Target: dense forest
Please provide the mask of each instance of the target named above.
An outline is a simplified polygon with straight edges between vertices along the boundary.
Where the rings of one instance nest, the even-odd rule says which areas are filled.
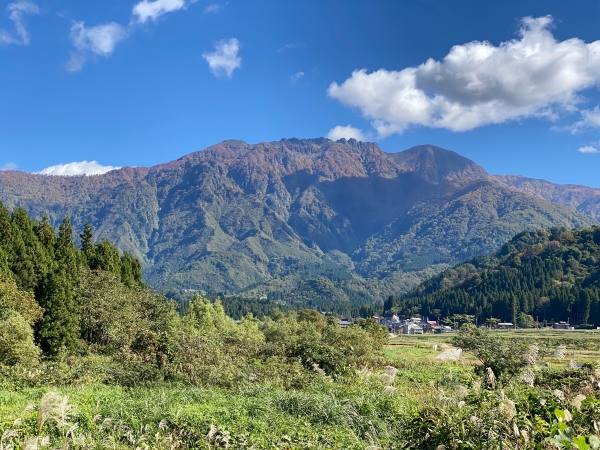
[[[407,315],[418,314],[447,317],[456,314],[468,314],[476,316],[479,322],[498,320],[512,322],[524,327],[531,326],[536,322],[567,321],[572,324],[583,326],[600,325],[600,227],[578,230],[569,230],[561,228],[520,233],[495,253],[487,257],[477,257],[446,271],[424,283],[407,295],[389,298],[384,309]]]
[[[293,312],[305,309],[311,309],[346,318],[355,318],[360,317],[365,318],[381,314],[382,303],[375,303],[355,301],[338,302],[334,299],[326,300],[319,297],[312,300],[299,300],[284,295],[272,297],[253,297],[241,295],[228,295],[221,293],[206,293],[202,296],[212,302],[220,302],[227,316],[239,321],[245,316],[250,314],[254,317],[261,319],[273,315],[276,311],[285,312]],[[176,302],[178,311],[185,315],[190,302],[197,293],[193,291],[169,291],[164,294]]]
[[[91,227],[87,223],[81,235],[81,250],[75,246],[73,229],[69,217],[64,218],[57,235],[46,216],[40,221],[33,221],[24,209],[18,208],[11,214],[0,202],[0,311],[5,329],[15,328],[22,331],[24,336],[29,336],[32,325],[36,340],[45,355],[56,355],[61,351],[74,352],[83,333],[93,333],[84,311],[86,303],[86,291],[98,276],[107,277],[107,282],[120,285],[125,289],[142,288],[142,274],[140,262],[129,254],[120,255],[115,246],[106,240],[95,244]],[[29,345],[30,353],[36,354],[33,344],[29,338],[24,338]]]

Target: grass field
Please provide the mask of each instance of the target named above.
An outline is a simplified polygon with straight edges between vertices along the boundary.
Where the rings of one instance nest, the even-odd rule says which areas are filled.
[[[424,404],[435,405],[439,396],[446,392],[462,392],[474,382],[473,366],[479,362],[467,353],[458,362],[435,359],[444,348],[451,348],[453,333],[442,335],[403,335],[392,338],[384,351],[391,364],[398,369],[391,385],[382,382],[381,372],[360,371],[360,376],[349,384],[324,380],[300,389],[288,390],[264,383],[229,389],[162,384],[158,386],[130,388],[97,384],[74,386],[49,386],[12,391],[0,390],[0,448],[39,448],[22,446],[28,436],[51,435],[53,442],[69,443],[68,448],[150,448],[163,449],[192,448],[205,449],[228,448],[283,449],[349,449],[402,448],[402,431]],[[501,333],[510,339],[526,338],[546,346],[567,345],[567,356],[563,359],[543,358],[551,367],[539,369],[552,372],[565,370],[565,365],[573,359],[577,363],[600,361],[600,334],[595,332],[518,331]],[[68,400],[64,407],[63,424],[48,422],[39,429],[39,415],[43,409],[42,397],[53,390]],[[19,443],[14,447],[8,446],[12,442]]]
[[[600,360],[600,331],[579,330],[523,329],[524,330],[496,331],[503,336],[510,339],[526,339],[539,345],[545,349],[539,361],[555,365],[564,365],[571,362],[582,363]],[[448,363],[436,360],[437,356],[444,350],[452,347],[452,339],[455,334],[451,332],[446,334],[399,335],[391,339],[385,351],[387,356],[395,360],[412,359],[434,361],[444,364]],[[559,346],[566,346],[565,357],[561,359],[553,358],[553,352]],[[457,364],[477,364],[476,360],[466,353]],[[433,349],[437,344],[437,350]]]

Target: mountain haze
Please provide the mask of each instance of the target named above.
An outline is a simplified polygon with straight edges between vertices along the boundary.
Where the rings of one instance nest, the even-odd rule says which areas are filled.
[[[544,191],[529,192],[508,178],[491,176],[478,164],[453,152],[429,145],[419,146],[400,153],[386,154],[375,144],[342,139],[336,142],[324,138],[307,140],[291,139],[253,145],[233,139],[152,168],[126,168],[98,176],[55,177],[15,172],[0,172],[0,200],[10,207],[23,206],[36,218],[48,211],[54,223],[69,213],[77,230],[83,228],[83,220],[90,219],[99,239],[109,237],[121,250],[131,252],[145,263],[145,280],[163,289],[185,288],[229,292],[292,291],[312,278],[337,282],[333,295],[345,300],[350,289],[383,295],[389,290],[404,290],[453,263],[493,250],[521,231],[553,226],[584,227],[598,223],[587,214],[597,210],[592,206],[555,195],[544,196]]]

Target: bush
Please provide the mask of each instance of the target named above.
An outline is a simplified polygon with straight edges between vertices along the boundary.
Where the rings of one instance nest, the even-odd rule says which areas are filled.
[[[19,313],[10,310],[5,312],[0,320],[0,363],[8,366],[21,365],[29,366],[39,364],[40,349],[34,344],[33,331],[31,327],[27,322]]]
[[[466,323],[461,328],[458,334],[453,338],[453,344],[464,351],[472,353],[482,364],[474,369],[481,374],[489,368],[492,370],[495,377],[499,378],[503,376],[511,377],[519,373],[527,363],[523,357],[529,346],[527,342],[517,339],[506,339],[494,331],[484,328],[477,328],[474,324]]]

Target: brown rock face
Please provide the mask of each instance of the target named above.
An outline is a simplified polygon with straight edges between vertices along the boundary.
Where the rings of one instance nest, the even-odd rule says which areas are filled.
[[[0,172],[0,200],[10,207],[23,206],[37,218],[47,211],[55,223],[68,213],[79,230],[87,219],[94,225],[98,239],[108,237],[120,247],[144,260],[146,280],[161,288],[188,288],[237,293],[246,289],[292,290],[314,274],[338,282],[358,284],[373,295],[385,295],[385,285],[403,290],[448,264],[479,254],[491,252],[513,235],[523,230],[560,225],[574,227],[596,224],[595,220],[570,206],[592,213],[598,210],[586,204],[588,192],[573,200],[564,200],[567,195],[534,193],[505,177],[492,177],[479,165],[455,153],[428,145],[393,154],[384,153],[376,144],[342,140],[315,139],[309,140],[288,139],[252,145],[239,141],[227,141],[169,163],[149,168],[125,168],[100,176],[54,177],[14,172]]]

